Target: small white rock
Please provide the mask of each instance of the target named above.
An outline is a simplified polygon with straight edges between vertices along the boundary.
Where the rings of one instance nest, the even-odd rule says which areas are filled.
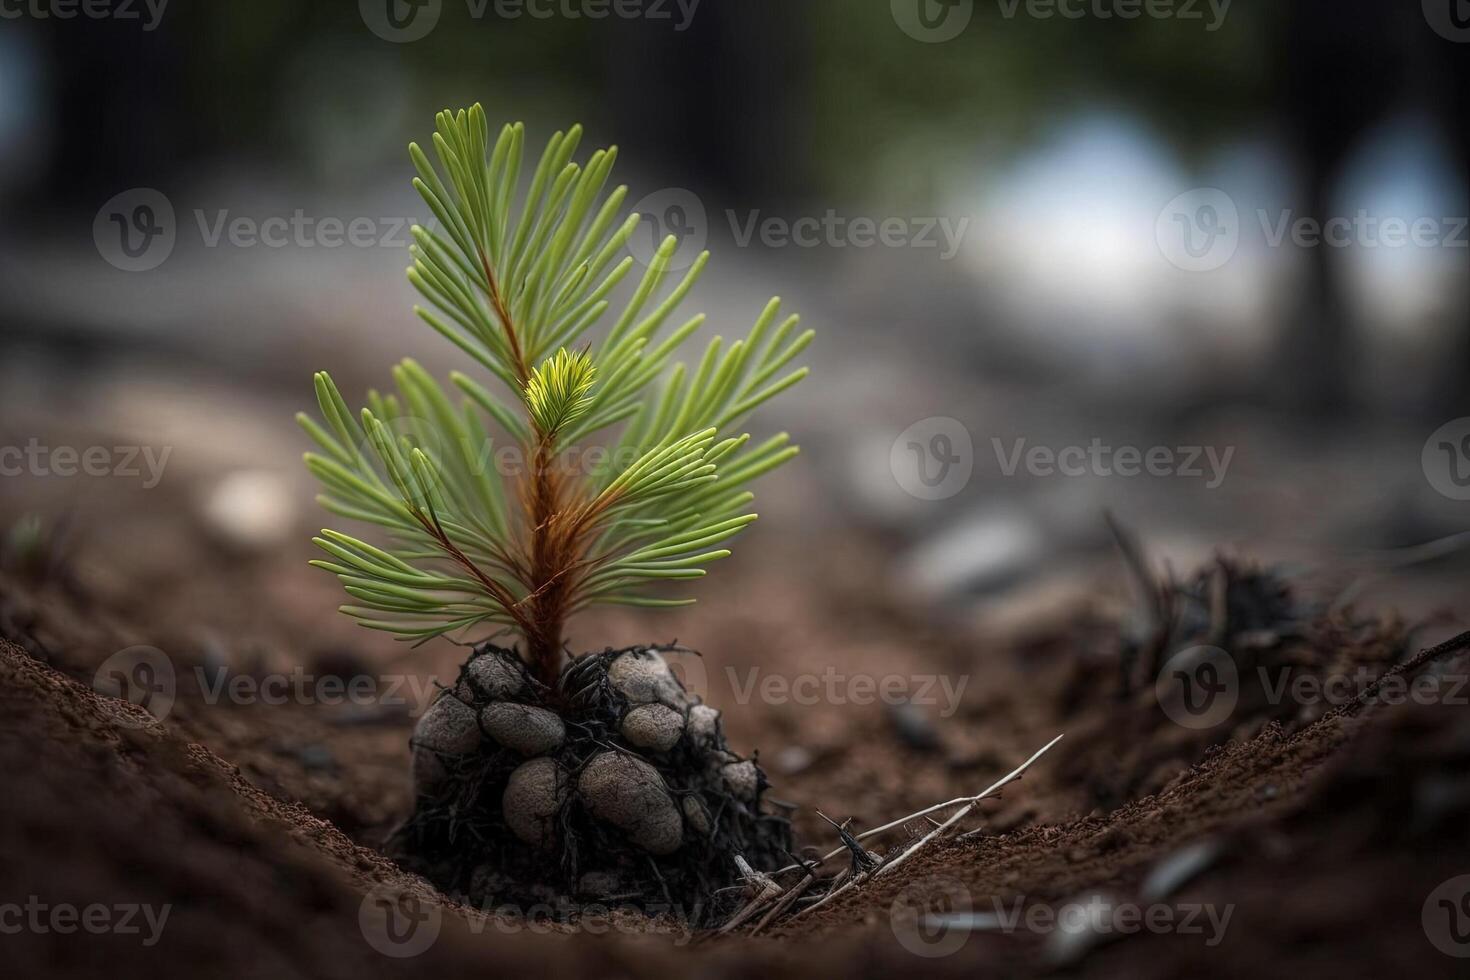
[[[225,476],[209,493],[201,508],[209,530],[218,538],[241,551],[265,551],[279,543],[293,530],[296,514],[293,492],[287,481],[271,470],[237,470]]]
[[[441,695],[422,716],[416,726],[412,741],[412,770],[415,789],[420,793],[427,793],[449,774],[439,755],[466,755],[478,750],[481,738],[474,711],[453,696]]]
[[[720,768],[725,782],[736,797],[747,802],[755,801],[759,791],[759,772],[755,763],[749,759],[741,762],[727,763]]]
[[[669,706],[682,708],[689,700],[686,692],[661,656],[655,651],[628,651],[614,659],[608,670],[609,682],[632,704],[662,703]]]
[[[692,707],[689,712],[687,729],[691,737],[698,742],[708,745],[712,744],[717,740],[719,721],[721,714],[718,710],[703,704],[699,704]]]
[[[499,744],[527,756],[544,755],[560,747],[566,737],[563,720],[553,712],[544,708],[507,702],[493,702],[481,710],[480,719],[482,728]]]
[[[637,747],[663,752],[670,750],[677,744],[684,730],[684,718],[678,711],[661,704],[645,704],[634,708],[625,715],[621,724],[621,732],[628,742]]]
[[[425,712],[416,725],[413,740],[415,746],[450,755],[463,755],[476,751],[480,745],[481,735],[474,711],[457,698],[442,694]]]
[[[540,847],[547,847],[556,840],[557,828],[556,818],[567,797],[568,776],[554,760],[543,757],[530,760],[517,767],[510,775],[502,799],[502,809],[508,826],[522,841]]]
[[[678,849],[683,841],[683,820],[657,769],[643,761],[615,750],[595,755],[585,766],[578,780],[578,791],[594,816],[622,829],[634,844],[655,855],[666,855]]]
[[[519,662],[513,662],[513,655],[491,651],[473,659],[467,668],[466,678],[479,693],[494,700],[511,699],[524,691],[526,684],[526,676]]]

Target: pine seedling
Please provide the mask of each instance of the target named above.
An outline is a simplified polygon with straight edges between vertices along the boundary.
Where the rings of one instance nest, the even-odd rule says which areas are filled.
[[[605,192],[618,150],[598,149],[581,164],[572,162],[582,136],[579,126],[552,136],[522,191],[523,124],[505,125],[492,142],[482,107],[438,113],[431,156],[413,143],[414,184],[434,216],[434,228],[414,226],[408,278],[426,301],[414,314],[469,356],[471,371],[451,373],[449,392],[413,359],[393,370],[395,393],[369,392],[367,406],[354,414],[326,371],[314,376],[320,419],[297,417],[320,449],[305,460],[322,485],[321,504],[336,515],[385,529],[382,547],[335,529],[313,540],[327,555],[312,563],[337,575],[352,601],[341,609],[364,625],[416,643],[447,634],[460,638],[509,629],[524,638],[526,664],[542,683],[553,684],[561,665],[567,618],[595,602],[657,607],[693,602],[658,587],[704,576],[707,564],[730,554],[722,545],[756,518],[747,484],[797,454],[784,433],[754,444],[739,427],[753,409],[805,377],[806,369],[789,367],[813,337],[772,298],[746,337],[727,345],[717,335],[692,370],[672,358],[704,321],[702,315],[679,321],[677,311],[706,266],[707,251],[680,276],[671,275],[677,239],[664,239],[624,303],[613,294],[635,268],[624,248],[641,217],[621,214],[627,187]]]

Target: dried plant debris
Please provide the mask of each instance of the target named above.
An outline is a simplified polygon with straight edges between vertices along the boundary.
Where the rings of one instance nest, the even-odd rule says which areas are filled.
[[[531,677],[515,652],[484,643],[476,648],[454,687],[443,692],[420,720],[413,741],[417,810],[393,837],[393,850],[404,863],[481,908],[561,902],[569,912],[584,902],[626,901],[653,913],[666,912],[697,926],[724,922],[741,907],[740,887],[784,862],[793,844],[788,820],[763,809],[766,775],[756,762],[731,752],[720,729],[718,713],[686,690],[663,657],[678,648],[640,647],[585,656],[570,662],[552,688]]]

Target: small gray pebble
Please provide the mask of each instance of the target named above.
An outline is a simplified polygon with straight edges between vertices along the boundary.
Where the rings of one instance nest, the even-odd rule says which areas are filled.
[[[609,681],[632,704],[660,703],[681,709],[689,700],[687,693],[661,656],[655,651],[628,651],[614,659],[608,670]]]
[[[689,712],[688,723],[688,731],[691,737],[697,741],[706,745],[712,744],[717,740],[720,715],[719,711],[707,705],[699,704],[692,707]]]
[[[662,778],[656,769],[643,761],[615,750],[595,755],[585,766],[578,780],[578,791],[594,816],[622,829],[634,844],[656,855],[666,855],[678,849],[683,841],[683,822]]]
[[[507,702],[492,702],[480,712],[481,726],[496,742],[523,755],[530,756],[544,755],[560,747],[565,738],[565,728],[562,719],[552,711],[543,708]]]
[[[677,744],[684,730],[684,718],[678,711],[661,704],[645,704],[632,709],[625,715],[621,725],[621,733],[634,746],[665,753]]]
[[[466,671],[466,678],[479,693],[493,700],[511,699],[523,693],[526,687],[526,678],[523,667],[512,655],[491,651],[473,659]]]
[[[415,745],[448,755],[463,755],[476,751],[479,747],[481,735],[473,710],[457,698],[447,695],[441,695],[422,716],[416,726],[413,738]]]
[[[725,782],[735,796],[743,801],[750,802],[755,800],[759,791],[759,773],[756,765],[751,759],[739,762],[727,763],[720,768]]]
[[[707,809],[696,796],[685,796],[681,805],[686,819],[690,827],[701,836],[708,836],[712,827],[711,819]]]
[[[520,840],[543,848],[555,841],[557,830],[556,818],[567,797],[568,776],[554,760],[543,757],[530,760],[517,767],[510,775],[502,799],[502,808],[507,824]]]

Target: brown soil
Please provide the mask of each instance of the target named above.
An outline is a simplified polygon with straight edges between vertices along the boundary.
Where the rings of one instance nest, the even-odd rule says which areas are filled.
[[[317,976],[518,974],[584,976],[1043,975],[1060,971],[1102,976],[1460,975],[1462,964],[1434,947],[1421,920],[1426,900],[1444,880],[1470,872],[1470,723],[1461,704],[1372,706],[1350,713],[1247,707],[1233,724],[1201,734],[1163,720],[1147,685],[1130,688],[1116,666],[1139,643],[1104,605],[1076,609],[976,654],[971,637],[951,624],[922,623],[868,586],[881,549],[831,556],[834,573],[815,586],[801,566],[801,543],[771,543],[777,563],[735,572],[728,596],[662,622],[706,651],[712,701],[739,749],[761,747],[776,797],[795,803],[798,840],[828,849],[836,838],[816,809],[861,829],[986,786],[1060,731],[1068,737],[1016,784],[906,868],[800,917],[778,921],[756,936],[690,937],[678,923],[618,909],[552,924],[459,906],[381,856],[379,848],[412,807],[408,739],[419,705],[209,704],[212,671],[253,679],[300,664],[321,677],[403,672],[454,680],[455,648],[383,655],[335,626],[310,627],[331,609],[330,588],[246,562],[215,595],[206,575],[143,581],[109,579],[94,567],[40,581],[14,571],[0,573],[0,683],[0,750],[9,784],[0,796],[0,902],[171,904],[171,915],[156,947],[133,935],[84,936],[28,930],[4,938],[7,965],[14,976]],[[1053,906],[1102,890],[1122,901],[1141,901],[1161,864],[1177,868],[1184,852],[1200,860],[1159,902],[1231,909],[1222,942],[1179,930],[1061,948],[1054,933],[973,930],[946,956],[918,957],[910,911]],[[807,649],[841,650],[851,672],[976,674],[956,715],[923,719],[927,740],[873,707],[822,703],[808,707],[733,697],[723,677],[786,668]],[[1390,620],[1320,614],[1296,637],[1277,636],[1270,663],[1316,670],[1360,664],[1379,672],[1421,645]],[[177,700],[163,722],[91,690],[93,672],[111,653],[141,641],[167,650],[179,673]],[[406,893],[438,911],[439,938],[415,958],[387,958],[370,943],[375,896]],[[201,620],[228,638],[242,601],[276,605],[280,631],[245,643],[200,637]],[[646,641],[647,618],[615,613],[591,624],[610,643]],[[879,853],[903,840],[902,832],[868,845]]]

